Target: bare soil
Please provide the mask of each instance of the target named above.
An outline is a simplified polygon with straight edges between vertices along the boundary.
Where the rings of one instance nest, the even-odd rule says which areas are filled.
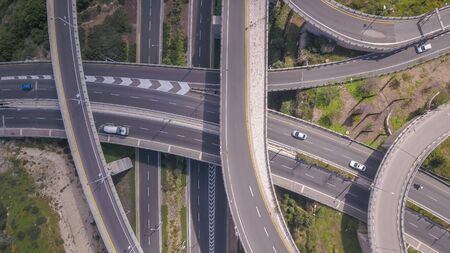
[[[344,103],[340,114],[336,115],[334,122],[346,126],[347,132],[350,136],[360,141],[376,146],[385,140],[388,135],[387,129],[385,127],[385,120],[391,110],[392,112],[389,122],[390,129],[394,132],[403,126],[410,120],[420,113],[421,108],[426,109],[429,101],[437,92],[450,92],[450,60],[450,56],[445,56],[440,58],[394,75],[389,75],[369,81],[375,83],[375,96],[358,101],[351,95],[347,89],[341,86],[341,99]],[[395,79],[401,82],[397,87],[394,85]],[[361,113],[356,117],[351,115],[355,113]]]
[[[30,174],[35,181],[39,193],[50,200],[50,206],[58,213],[60,218],[59,225],[61,236],[64,241],[64,247],[66,252],[106,252],[105,248],[97,230],[96,226],[91,224],[92,218],[73,164],[67,155],[63,153],[63,148],[58,147],[54,150],[44,150],[35,148],[23,147],[19,147],[16,141],[9,141],[1,140],[0,153],[3,155],[13,152],[19,158],[29,162],[25,166],[26,171]],[[0,165],[7,161],[0,159]]]

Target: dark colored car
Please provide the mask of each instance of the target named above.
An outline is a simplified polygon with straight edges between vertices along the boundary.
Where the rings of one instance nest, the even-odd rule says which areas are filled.
[[[33,84],[29,83],[23,83],[25,84],[21,84],[20,87],[23,91],[31,91],[33,88]]]

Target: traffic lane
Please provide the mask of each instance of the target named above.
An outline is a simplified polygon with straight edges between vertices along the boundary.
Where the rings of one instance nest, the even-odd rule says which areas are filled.
[[[160,34],[161,22],[162,0],[151,0],[149,1],[141,1],[141,32],[140,30],[141,37],[141,41],[140,45],[141,49],[140,62],[143,63],[159,64],[159,56]]]
[[[52,75],[53,71],[51,62],[24,62],[22,63],[16,64],[10,63],[12,64],[0,64],[0,76],[13,76],[36,75]]]
[[[301,9],[311,17],[312,17],[318,22],[329,28],[332,32],[344,34],[352,39],[364,41],[372,43],[383,43],[396,42],[395,23],[405,22],[409,22],[413,23],[415,21],[396,21],[380,22],[373,18],[358,16],[349,13],[345,11],[337,11],[334,6],[328,4],[324,1],[310,0],[292,0],[288,2],[295,4],[297,8]],[[413,29],[417,30],[417,27],[412,26]]]
[[[77,150],[73,151],[79,154],[83,169],[89,181],[95,180],[101,175],[106,175],[97,149],[90,125],[86,106],[83,101],[79,103],[70,99],[75,99],[79,97],[82,100],[86,99],[81,88],[81,79],[79,66],[77,64],[75,39],[73,27],[67,23],[73,23],[72,14],[73,14],[71,1],[54,1],[55,15],[55,30],[58,49],[58,57],[64,56],[64,60],[59,60],[59,69],[61,73],[62,88],[65,98],[69,115],[69,121],[65,124],[77,124],[71,125],[77,146]],[[117,205],[113,199],[108,184],[100,182],[90,186],[95,199],[95,204],[99,210],[101,216],[106,230],[116,249],[120,251],[125,250],[131,245],[132,241],[120,216]],[[113,215],[110,210],[114,210]]]
[[[162,80],[175,81],[180,81],[196,83],[219,84],[220,76],[218,70],[208,69],[164,66],[152,65],[143,65],[119,63],[110,64],[102,63],[85,63],[84,67],[86,75],[101,76],[111,76],[124,77]]]
[[[350,160],[355,160],[359,162],[364,163],[367,167],[366,171],[362,172],[354,170],[357,174],[372,179],[375,175],[382,158],[383,154],[375,151],[355,142],[334,135],[329,133],[324,133],[323,130],[303,124],[272,114],[269,118],[267,130],[269,139],[289,146],[301,151],[309,153],[339,165],[350,169],[349,164]],[[300,140],[293,138],[291,134],[293,130],[298,130],[307,134],[307,140]]]
[[[191,239],[191,252],[196,253],[209,252],[209,214],[208,191],[208,164],[190,159],[191,164],[190,177],[190,214],[190,219],[192,223]]]
[[[450,220],[450,214],[449,210],[450,204],[450,190],[448,186],[438,181],[423,173],[417,173],[412,186],[408,193],[408,197],[416,202],[419,202],[421,206],[425,206],[427,209],[431,207],[433,208],[433,212],[438,214],[448,220]],[[414,184],[417,184],[423,186],[423,189],[415,189]]]
[[[336,174],[321,168],[307,164],[274,152],[269,152],[270,162],[272,173],[279,176],[290,179],[314,189],[320,190],[320,192],[333,197],[337,200],[346,201],[344,202],[364,212],[367,212],[369,194],[369,190],[364,186],[354,182],[347,180]]]
[[[206,153],[215,154],[219,154],[220,141],[219,136],[203,132],[199,130],[187,127],[176,125],[167,121],[157,120],[152,120],[136,118],[132,116],[128,117],[125,116],[119,117],[112,115],[101,113],[94,113],[94,118],[96,123],[97,129],[101,129],[101,126],[105,124],[115,124],[129,127],[130,131],[130,137],[133,137],[165,143],[169,143],[172,145],[180,146],[195,150],[198,150]]]
[[[404,226],[405,232],[418,239],[423,243],[431,247],[438,252],[447,252],[450,244],[450,236],[449,232],[445,229],[437,225],[426,218],[415,212],[405,207],[404,217],[405,219]]]
[[[140,243],[144,252],[160,252],[160,239],[159,235],[160,231],[160,197],[159,190],[160,192],[159,181],[159,153],[151,150],[139,149],[139,213],[140,233]]]
[[[192,66],[197,67],[210,67],[210,58],[211,60],[210,49],[211,24],[212,10],[212,5],[213,1],[205,0],[193,0],[192,25],[193,36],[192,55]]]
[[[251,159],[252,155],[250,148],[246,116],[247,111],[246,98],[246,82],[245,61],[246,54],[245,45],[245,34],[246,24],[245,17],[246,1],[232,1],[228,0],[223,2],[222,29],[222,46],[221,71],[222,75],[221,86],[221,151],[222,164],[227,192],[230,197],[231,212],[241,240],[244,247],[248,252],[265,252],[271,249],[280,253],[288,251],[274,224],[266,206],[265,202],[260,190],[255,168]]]
[[[450,45],[447,43],[450,38],[450,33],[446,33],[428,40],[432,45],[433,49],[423,53],[417,54],[415,49],[415,45],[407,46],[388,53],[373,53],[352,59],[342,64],[332,64],[320,67],[300,68],[284,71],[270,71],[268,74],[268,84],[269,90],[280,89],[286,88],[291,89],[306,88],[316,84],[332,83],[340,81],[345,81],[349,77],[363,75],[368,73],[379,74],[402,69],[418,61],[423,60],[430,59],[438,55],[450,50]]]
[[[215,214],[215,248],[214,252],[221,253],[226,253],[228,248],[227,243],[227,234],[228,214],[227,216],[229,206],[225,190],[222,171],[220,167],[216,167],[216,184],[215,191],[216,195]]]
[[[219,123],[219,112],[218,99],[213,96],[194,94],[191,96],[185,96],[153,90],[98,83],[87,83],[88,92],[90,101],[112,104],[116,104],[141,108],[148,108],[154,110],[171,113],[215,123]],[[29,91],[23,91],[19,86],[25,81],[17,80],[5,80],[0,82],[0,99],[56,99],[57,95],[53,80],[40,80],[28,81],[34,84],[33,90]]]
[[[60,118],[59,111],[54,110],[49,112],[40,110],[22,110],[18,112],[21,115],[25,115],[46,116],[47,118],[46,122],[53,122],[54,126],[47,126],[53,129],[63,129],[62,120],[50,120],[50,115],[55,115]],[[287,166],[296,170],[296,166],[299,164],[293,159],[286,159],[280,160],[282,156],[278,155],[274,162],[271,162],[271,167],[273,171],[276,175],[281,174],[283,169],[283,165]],[[17,117],[18,120],[11,120],[11,122],[7,121],[6,127],[17,127],[22,126],[29,127],[33,127],[33,123],[37,129],[40,125],[44,129],[44,125],[31,118],[25,119],[19,119],[22,117]],[[350,198],[345,200],[353,205],[362,207],[367,205],[363,202],[362,195],[365,193],[356,191],[357,192],[351,192],[356,195],[361,195],[358,201],[351,201]],[[305,178],[303,179],[299,179],[295,176],[294,180],[298,180],[306,185],[309,176],[306,175],[300,178]],[[333,192],[334,187],[325,186],[324,189],[328,189],[329,193],[335,192],[339,192],[335,190]],[[16,111],[11,111],[9,115],[16,115]],[[315,188],[321,191],[323,186],[319,184],[319,188]],[[275,153],[271,152],[270,156],[271,160]],[[2,113],[8,112],[8,110],[2,110]],[[290,174],[285,177],[292,178]],[[314,183],[315,183],[315,180],[309,180]],[[312,175],[316,178],[316,173]],[[319,174],[323,172],[319,170]],[[310,186],[314,186],[311,183]]]

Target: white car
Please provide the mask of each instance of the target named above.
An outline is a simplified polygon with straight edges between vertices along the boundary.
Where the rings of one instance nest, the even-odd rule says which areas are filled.
[[[349,166],[353,168],[361,171],[365,171],[366,170],[366,166],[357,162],[353,160],[351,162],[350,160]]]
[[[128,127],[118,126],[110,125],[107,125],[103,126],[103,132],[110,134],[114,134],[123,136],[127,136],[129,133],[129,129]]]
[[[433,48],[432,47],[430,43],[426,43],[428,44],[424,44],[416,46],[416,52],[419,53],[419,54],[429,50]]]
[[[294,130],[291,134],[294,138],[302,140],[304,140],[308,137],[307,136],[306,134],[301,132],[297,130]]]

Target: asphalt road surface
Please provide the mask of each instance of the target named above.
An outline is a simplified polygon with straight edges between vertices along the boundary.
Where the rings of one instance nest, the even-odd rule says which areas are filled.
[[[139,62],[142,63],[158,64],[161,62],[162,52],[162,33],[164,14],[164,5],[163,0],[137,0],[141,2],[140,14],[141,22],[140,31],[136,31],[140,33],[140,57]]]
[[[212,47],[211,48],[212,18],[212,13],[214,1],[210,0],[192,0],[193,10],[190,19],[192,27],[192,35],[190,36],[191,42],[191,55],[192,57],[191,62],[193,67],[203,67],[207,68],[211,67],[212,57],[211,53]]]
[[[367,211],[367,206],[369,194],[369,190],[367,186],[345,180],[326,170],[302,164],[293,159],[274,152],[270,152],[271,167],[273,175],[288,179],[311,188],[311,193],[308,197],[320,202],[324,200],[324,195],[332,196],[330,198],[345,201],[347,205],[355,207],[343,210],[349,214],[356,217]],[[58,111],[54,110],[21,110],[19,111],[10,109],[1,111],[3,117],[4,115],[5,127],[10,128],[30,127],[56,129],[63,129],[63,125]],[[429,244],[435,249],[441,252],[446,252],[446,248],[450,245],[450,239],[447,235],[445,230],[434,224],[422,217],[417,217],[414,219],[409,218],[408,211],[405,214],[405,228],[407,233],[423,242],[434,242]],[[151,138],[147,131],[140,131],[139,127],[143,124],[153,126],[154,122],[150,120],[139,120],[135,123],[133,118],[121,117],[100,113],[93,113],[98,126],[107,122],[117,122],[121,124],[129,121],[131,130],[130,137],[145,138]],[[442,194],[431,193],[431,196],[443,196],[436,200],[441,203],[444,208],[448,208],[449,197],[445,193],[444,189]],[[187,145],[184,137],[177,137],[178,141],[160,139],[156,139],[179,145]],[[175,136],[179,133],[187,132],[187,129],[170,129],[168,132],[169,135]],[[417,183],[423,183],[424,179],[419,174]],[[429,229],[421,230],[414,227],[425,227]],[[424,185],[424,190],[432,188],[428,185]],[[434,241],[435,235],[438,235],[439,240]],[[218,235],[218,231],[216,228],[216,238]],[[217,203],[226,203],[218,200]],[[449,214],[448,210],[443,213]],[[428,191],[423,193],[429,195]],[[222,209],[216,207],[217,211]],[[216,218],[216,222],[221,220]],[[158,129],[153,130],[157,133]]]
[[[136,180],[138,197],[136,202],[138,215],[136,217],[139,229],[138,238],[144,252],[161,252],[161,212],[160,207],[161,199],[160,190],[161,192],[160,177],[160,157],[159,152],[136,148]]]
[[[64,119],[64,125],[70,135],[71,151],[74,158],[81,173],[80,177],[85,177],[89,185],[84,187],[86,198],[93,198],[94,204],[90,206],[92,212],[98,212],[100,219],[96,220],[99,229],[102,233],[103,239],[110,250],[123,251],[139,249],[139,245],[135,245],[135,240],[125,215],[120,214],[124,211],[114,198],[111,186],[106,180],[102,179],[107,177],[104,158],[98,142],[96,145],[95,132],[90,123],[90,113],[87,106],[89,99],[84,93],[81,80],[82,74],[81,63],[77,57],[77,39],[75,35],[76,31],[73,26],[74,21],[73,14],[77,11],[72,9],[75,5],[73,1],[52,1],[48,3],[53,7],[53,12],[49,14],[49,22],[55,22],[55,28],[54,32],[55,40],[51,39],[51,47],[56,47],[57,55],[53,55],[53,69],[61,79],[58,101],[66,108],[67,115]]]

